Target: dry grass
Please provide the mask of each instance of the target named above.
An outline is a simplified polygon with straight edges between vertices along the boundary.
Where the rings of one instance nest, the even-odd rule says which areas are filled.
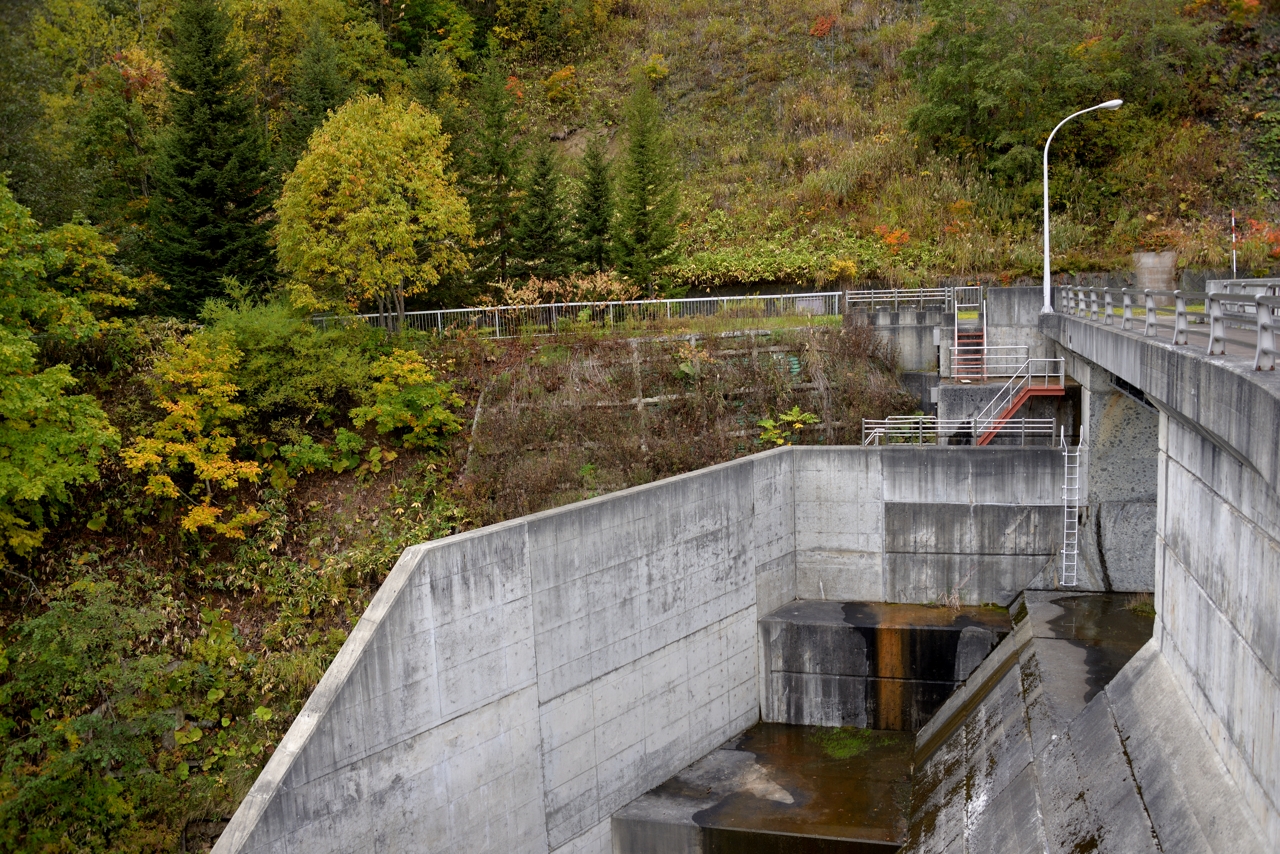
[[[498,521],[696,469],[760,450],[758,421],[797,406],[819,416],[820,423],[800,434],[799,442],[839,444],[859,441],[862,419],[910,411],[914,403],[897,382],[893,355],[868,328],[809,327],[762,332],[670,335],[628,338],[581,334],[493,344],[469,365],[454,357],[480,406],[469,448],[461,454],[462,492],[470,516],[479,524]]]

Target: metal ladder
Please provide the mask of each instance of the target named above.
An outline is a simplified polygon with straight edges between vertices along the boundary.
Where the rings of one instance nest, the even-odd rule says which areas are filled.
[[[1064,429],[1060,429],[1060,443],[1064,458],[1064,481],[1062,493],[1063,497],[1064,525],[1060,586],[1073,587],[1077,585],[1078,538],[1078,516],[1080,481],[1079,482],[1080,450],[1078,445],[1074,452],[1066,442]]]

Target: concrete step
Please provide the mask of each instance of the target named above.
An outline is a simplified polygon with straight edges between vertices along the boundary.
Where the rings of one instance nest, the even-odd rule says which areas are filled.
[[[852,602],[796,601],[777,609],[759,621],[765,666],[762,711],[764,721],[800,725],[867,727],[880,730],[915,731],[923,725],[1011,629],[1008,613],[1000,608],[958,608]]]

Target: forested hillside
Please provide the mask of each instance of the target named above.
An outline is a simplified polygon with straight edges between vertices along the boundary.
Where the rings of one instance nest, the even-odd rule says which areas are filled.
[[[605,330],[569,321],[557,337],[490,340],[477,330],[445,337],[395,330],[411,307],[627,298],[719,287],[922,285],[939,274],[1011,277],[1039,269],[1039,149],[1054,123],[1073,110],[1119,95],[1124,109],[1074,121],[1053,143],[1054,263],[1062,270],[1123,267],[1134,249],[1177,249],[1182,264],[1223,266],[1230,246],[1229,211],[1239,211],[1243,269],[1264,272],[1280,260],[1280,27],[1273,2],[1134,0],[729,3],[722,0],[402,0],[9,0],[0,9],[0,492],[0,851],[186,851],[205,849],[234,810],[404,546],[791,442],[854,442],[861,419],[911,411],[892,357],[867,331],[751,314]],[[379,310],[392,331],[329,316]]]

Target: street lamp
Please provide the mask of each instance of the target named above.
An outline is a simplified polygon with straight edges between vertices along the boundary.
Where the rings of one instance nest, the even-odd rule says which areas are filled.
[[[1049,135],[1044,148],[1043,163],[1043,179],[1044,231],[1043,235],[1044,251],[1043,295],[1044,301],[1041,314],[1053,314],[1050,291],[1050,250],[1049,227],[1049,196],[1048,167],[1049,147],[1055,134],[1062,126],[1075,117],[1100,109],[1113,110],[1118,109],[1124,102],[1120,99],[1114,99],[1069,115],[1058,124]]]

